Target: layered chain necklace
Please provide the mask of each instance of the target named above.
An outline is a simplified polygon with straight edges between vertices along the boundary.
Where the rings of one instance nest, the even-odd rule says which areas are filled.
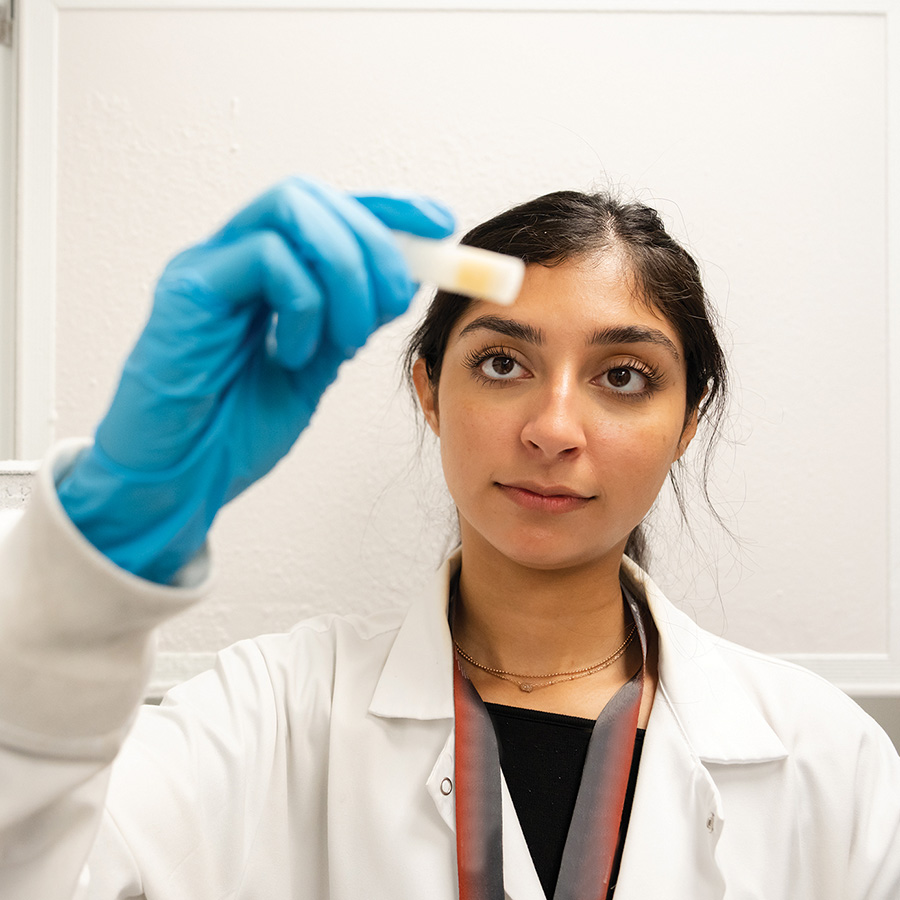
[[[588,666],[566,672],[557,672],[545,674],[528,674],[516,673],[488,666],[475,660],[472,656],[464,651],[454,637],[453,642],[457,653],[461,658],[473,666],[497,678],[516,684],[522,692],[529,693],[536,689],[558,683],[571,681],[592,675],[610,666],[624,654],[635,636],[637,627],[632,623],[623,641],[609,656],[598,662]]]

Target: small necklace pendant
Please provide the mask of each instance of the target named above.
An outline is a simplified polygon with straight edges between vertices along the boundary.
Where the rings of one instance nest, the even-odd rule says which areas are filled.
[[[528,693],[533,692],[534,685],[530,683],[519,683],[519,687],[521,691]]]

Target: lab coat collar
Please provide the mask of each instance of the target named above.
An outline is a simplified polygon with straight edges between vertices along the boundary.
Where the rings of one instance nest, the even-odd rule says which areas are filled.
[[[720,764],[736,764],[773,761],[787,757],[786,749],[725,660],[720,649],[729,644],[703,630],[669,601],[647,575],[626,557],[622,563],[626,573],[642,587],[659,636],[659,683],[657,700],[667,704],[693,752],[704,762]]]
[[[787,757],[785,748],[723,658],[718,645],[726,643],[699,628],[687,615],[675,608],[640,568],[626,558],[623,563],[626,573],[642,587],[659,635],[659,682],[657,702],[666,702],[693,753],[705,762],[725,764],[764,762]],[[380,677],[370,705],[369,712],[382,717],[427,720],[453,719],[452,642],[447,623],[450,580],[461,564],[458,550],[442,565],[427,594],[412,604],[401,626]]]
[[[370,714],[388,718],[405,718],[421,720],[454,719],[453,686],[453,646],[448,624],[449,588],[451,578],[459,568],[460,560],[458,550],[443,565],[432,582],[427,593],[413,603],[408,611],[385,663],[369,707]]]

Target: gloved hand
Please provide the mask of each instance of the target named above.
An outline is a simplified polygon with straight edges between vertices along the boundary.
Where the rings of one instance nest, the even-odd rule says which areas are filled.
[[[150,318],[128,359],[110,409],[98,427],[93,448],[84,452],[59,487],[59,497],[70,518],[90,542],[121,568],[164,584],[201,548],[218,509],[275,466],[294,444],[344,360],[352,356],[378,326],[405,312],[416,290],[388,228],[430,237],[445,237],[454,229],[451,213],[425,198],[346,195],[310,179],[294,177],[253,201],[209,240],[183,252],[168,265],[158,284]]]

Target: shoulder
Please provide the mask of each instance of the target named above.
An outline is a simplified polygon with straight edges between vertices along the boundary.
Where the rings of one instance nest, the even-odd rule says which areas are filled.
[[[735,674],[746,693],[787,747],[826,748],[830,741],[848,749],[872,743],[890,745],[889,740],[879,725],[845,693],[829,681],[803,666],[709,635],[709,639],[726,664]]]
[[[881,726],[839,688],[814,672],[795,663],[762,653],[701,631],[699,640],[709,648],[709,659],[700,665],[715,679],[733,713],[736,708],[748,735],[765,731],[784,747],[784,766],[793,787],[825,808],[831,803],[857,805],[873,802],[873,791],[886,797],[900,797],[900,756]],[[893,800],[894,813],[900,812],[900,806]]]
[[[301,621],[285,632],[264,635],[238,642],[219,652],[213,670],[172,691],[176,697],[186,691],[194,694],[202,681],[207,680],[225,691],[233,700],[246,694],[250,703],[257,705],[261,694],[272,694],[280,707],[288,698],[293,705],[301,697],[307,707],[318,700],[330,706],[335,682],[347,668],[353,668],[358,680],[377,679],[407,613],[405,608],[396,608],[365,615],[322,614]]]
[[[707,761],[726,763],[751,756],[758,760],[785,757],[806,770],[826,777],[840,769],[844,781],[853,772],[854,761],[873,754],[886,766],[900,773],[900,759],[883,729],[845,693],[815,673],[795,663],[757,652],[705,631],[669,601],[649,578],[642,576],[642,587],[660,639],[660,687],[696,752]]]
[[[797,715],[815,699],[815,705],[825,703],[831,713],[848,712],[854,715],[859,708],[846,694],[824,678],[802,665],[752,649],[704,631],[705,637],[727,664],[741,679],[742,683],[762,707],[777,711],[783,709]]]

